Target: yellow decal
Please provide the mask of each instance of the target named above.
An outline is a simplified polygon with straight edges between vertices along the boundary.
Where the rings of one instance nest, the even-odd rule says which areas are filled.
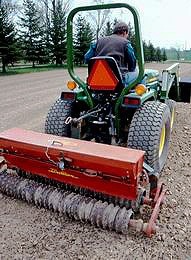
[[[150,79],[149,78],[148,83],[158,80],[157,79],[157,77],[154,77]]]
[[[61,142],[62,144],[68,146],[66,145],[71,146],[78,146],[78,144],[73,142],[64,140],[65,141],[62,140]]]
[[[66,140],[49,140],[51,146],[62,147],[67,146],[71,146],[75,147],[79,145],[78,144],[72,141]]]
[[[52,169],[48,170],[50,172],[54,174],[63,175],[61,176],[69,177],[77,179],[79,179],[79,178],[64,171],[60,171],[56,169],[50,168]]]

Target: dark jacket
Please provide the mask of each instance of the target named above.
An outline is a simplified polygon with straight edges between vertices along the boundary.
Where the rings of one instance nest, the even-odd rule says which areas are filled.
[[[128,68],[129,71],[134,71],[136,66],[136,60],[133,48],[132,47],[130,41],[129,41],[123,37],[113,34],[114,35],[104,37],[99,39],[96,44],[92,44],[90,48],[86,54],[85,55],[85,60],[86,64],[88,62],[90,58],[98,56],[110,56],[114,58],[117,62],[120,68]]]

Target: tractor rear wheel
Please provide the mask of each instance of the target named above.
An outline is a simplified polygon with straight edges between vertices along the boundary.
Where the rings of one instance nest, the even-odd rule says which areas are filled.
[[[145,157],[145,162],[151,166],[155,171],[160,172],[164,165],[167,158],[171,130],[170,125],[170,112],[169,108],[166,104],[155,101],[148,101],[141,107],[136,111],[134,115],[130,125],[127,144],[129,148],[144,150],[146,152]]]
[[[52,106],[50,109],[46,118],[45,125],[45,133],[61,136],[63,136],[70,137],[71,133],[70,124],[65,124],[65,120],[72,115],[71,114],[72,103],[71,101],[58,99]]]
[[[176,102],[175,101],[171,99],[167,99],[165,102],[165,104],[169,107],[171,115],[171,121],[170,123],[171,133],[174,125],[175,116],[175,112]]]

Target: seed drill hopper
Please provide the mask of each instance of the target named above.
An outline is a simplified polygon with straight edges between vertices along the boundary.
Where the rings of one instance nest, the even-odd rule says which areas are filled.
[[[74,82],[70,81],[68,87],[73,91],[63,91],[61,96],[51,108],[47,116],[45,127],[45,134],[14,128],[0,133],[0,191],[10,196],[25,200],[38,206],[47,208],[81,221],[90,223],[96,226],[126,234],[130,228],[140,232],[146,233],[149,237],[156,232],[156,220],[165,196],[165,185],[159,181],[159,176],[167,157],[169,140],[174,118],[174,102],[169,98],[171,94],[178,100],[178,64],[174,65],[164,73],[164,80],[159,81],[159,73],[153,70],[144,72],[144,64],[142,42],[140,34],[139,19],[136,10],[127,4],[114,4],[100,5],[76,8],[69,14],[67,23],[68,63],[68,70]],[[86,83],[75,75],[73,68],[73,53],[72,48],[73,18],[77,12],[124,7],[131,11],[134,19],[139,74],[136,80],[128,85],[124,86],[121,73],[117,63],[113,57],[100,57],[92,58],[88,65],[88,78]],[[152,212],[145,222],[141,218],[140,209],[145,206],[151,208]],[[138,84],[146,77],[146,85]]]

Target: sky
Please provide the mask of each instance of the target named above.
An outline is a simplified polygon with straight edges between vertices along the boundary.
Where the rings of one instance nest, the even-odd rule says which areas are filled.
[[[136,8],[139,14],[141,23],[142,38],[148,42],[149,40],[153,43],[155,47],[159,46],[160,47],[170,48],[171,47],[179,48],[182,50],[191,48],[191,0],[128,0],[120,1],[112,0],[108,1],[106,0],[105,3],[116,3],[118,2],[130,4]],[[74,0],[74,6],[91,5],[93,1],[89,0]],[[117,14],[119,19],[127,21],[128,13],[120,12],[120,10]]]

